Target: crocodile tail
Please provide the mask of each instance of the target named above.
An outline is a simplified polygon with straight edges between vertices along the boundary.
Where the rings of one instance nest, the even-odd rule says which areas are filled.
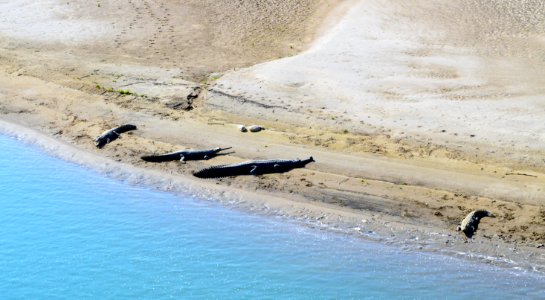
[[[113,130],[119,134],[133,130],[135,130],[138,128],[134,125],[130,124],[127,124],[120,126]]]
[[[200,178],[215,178],[231,176],[226,171],[224,168],[224,164],[220,166],[216,166],[203,169],[200,170],[193,173],[194,176]]]
[[[490,212],[486,210],[476,210],[474,216],[480,219],[484,217],[490,217],[495,218],[495,216]]]
[[[162,160],[160,156],[150,155],[148,156],[141,156],[141,159],[148,162],[161,162],[165,160]]]
[[[141,159],[148,162],[166,162],[170,161],[179,160],[181,157],[182,156],[178,153],[169,153],[171,154],[157,155],[151,155],[141,156]]]
[[[249,175],[250,169],[251,171],[252,165],[247,163],[246,164],[236,165],[224,165],[214,166],[197,171],[193,175],[200,178],[217,178],[234,176],[245,175]]]

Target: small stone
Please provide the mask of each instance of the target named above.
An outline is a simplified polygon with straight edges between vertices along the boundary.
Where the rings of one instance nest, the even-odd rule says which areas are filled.
[[[239,125],[238,127],[241,132],[246,132],[249,130],[243,125]]]
[[[263,130],[264,130],[264,128],[258,125],[252,125],[249,127],[249,131],[254,132],[259,132]]]

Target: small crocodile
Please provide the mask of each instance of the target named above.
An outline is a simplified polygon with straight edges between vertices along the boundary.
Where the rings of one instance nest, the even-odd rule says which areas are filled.
[[[200,178],[215,178],[245,175],[255,175],[253,176],[272,173],[282,173],[287,172],[295,168],[303,168],[309,163],[314,161],[313,157],[303,160],[298,159],[296,160],[264,160],[250,161],[237,164],[214,166],[197,171],[193,175]]]
[[[477,230],[481,219],[484,217],[489,217],[496,218],[491,212],[484,210],[474,210],[467,215],[461,222],[457,229],[459,231],[463,231],[467,238],[471,238]]]
[[[121,138],[121,134],[132,130],[136,130],[138,128],[134,125],[128,124],[126,124],[116,128],[106,131],[101,135],[95,139],[95,143],[97,148],[101,149],[102,148],[107,144],[119,138]]]
[[[221,154],[218,152],[230,149],[232,147],[224,148],[218,148],[220,147],[212,149],[206,150],[187,150],[174,152],[160,155],[156,155],[142,156],[141,159],[148,162],[164,162],[178,160],[184,162],[190,160],[206,160]]]

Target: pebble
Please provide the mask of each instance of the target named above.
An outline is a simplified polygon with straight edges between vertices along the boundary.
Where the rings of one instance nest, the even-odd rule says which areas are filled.
[[[264,127],[257,125],[252,125],[248,127],[247,127],[244,125],[238,125],[239,130],[242,132],[249,132],[247,131],[254,132],[259,132],[265,129]]]
[[[264,130],[264,128],[258,125],[252,125],[249,127],[249,131],[254,132],[259,132],[263,130]]]

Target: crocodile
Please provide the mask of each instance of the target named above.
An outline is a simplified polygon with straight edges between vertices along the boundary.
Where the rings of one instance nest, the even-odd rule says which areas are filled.
[[[141,159],[148,162],[164,162],[178,160],[182,162],[185,162],[189,160],[205,160],[209,159],[218,155],[226,155],[224,154],[219,154],[220,151],[231,149],[231,147],[225,148],[218,148],[206,150],[188,150],[178,151],[160,155],[156,155],[142,156]]]
[[[245,175],[255,175],[253,176],[272,173],[282,173],[287,172],[295,168],[303,168],[309,163],[314,161],[313,157],[303,160],[298,159],[294,160],[263,160],[251,161],[235,164],[214,166],[197,171],[193,175],[200,178],[215,178]]]
[[[107,144],[119,138],[121,138],[121,134],[132,130],[136,130],[138,128],[134,125],[128,124],[126,124],[116,128],[106,131],[101,135],[95,139],[95,143],[97,148],[101,149],[102,148]]]
[[[484,210],[475,210],[471,212],[461,221],[460,227],[459,225],[457,228],[458,231],[463,231],[466,236],[466,237],[470,238],[474,235],[475,231],[477,231],[481,218],[486,217],[490,217],[495,218],[495,217],[491,212]]]

